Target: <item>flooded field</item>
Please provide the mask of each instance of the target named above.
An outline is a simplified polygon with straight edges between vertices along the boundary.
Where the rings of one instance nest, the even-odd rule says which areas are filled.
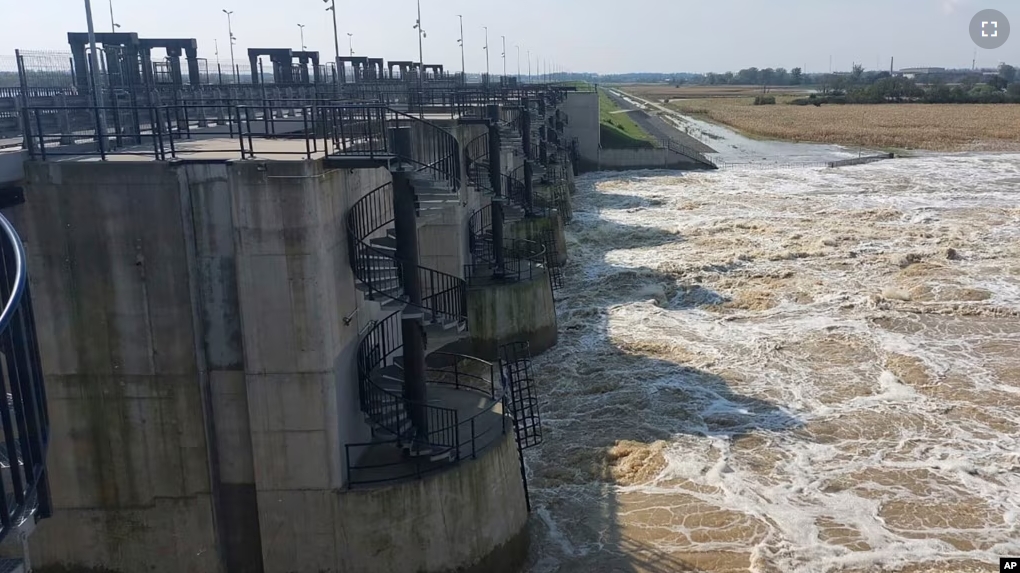
[[[533,504],[531,572],[657,572],[997,571],[999,556],[1020,554],[1020,155],[974,155],[904,159],[842,169],[729,169],[711,173],[596,175],[581,178],[568,238],[571,258],[558,299],[561,342],[537,361],[546,443],[527,454]]]

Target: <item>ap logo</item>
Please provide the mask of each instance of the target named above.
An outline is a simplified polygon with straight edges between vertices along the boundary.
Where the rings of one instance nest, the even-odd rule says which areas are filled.
[[[1020,573],[1020,557],[1009,558],[1003,557],[1005,558],[1000,558],[1000,573],[1005,572],[1016,573]]]

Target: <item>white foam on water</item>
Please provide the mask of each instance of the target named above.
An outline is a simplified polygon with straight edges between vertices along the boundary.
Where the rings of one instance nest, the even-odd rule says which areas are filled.
[[[533,571],[551,571],[581,561],[597,572],[601,558],[656,554],[663,564],[673,557],[719,555],[719,561],[696,561],[705,569],[807,572],[893,570],[899,566],[935,563],[945,572],[962,563],[996,563],[999,555],[1020,554],[1020,379],[1020,216],[1020,155],[960,155],[897,160],[841,169],[730,170],[679,175],[661,172],[581,177],[567,236],[571,248],[564,289],[558,293],[560,345],[536,359],[546,442],[528,454],[533,500],[543,525],[534,533]],[[620,439],[647,445],[651,453],[624,469],[604,453]],[[882,297],[891,288],[910,296]],[[617,469],[607,477],[600,464]]]

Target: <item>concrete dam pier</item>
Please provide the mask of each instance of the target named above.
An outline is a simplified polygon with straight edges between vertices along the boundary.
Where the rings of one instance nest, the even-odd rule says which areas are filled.
[[[516,572],[527,557],[530,503],[522,451],[543,443],[531,358],[558,343],[555,291],[562,286],[575,174],[600,165],[598,96],[592,88],[485,77],[476,84],[437,65],[351,57],[323,67],[316,52],[252,48],[251,83],[212,81],[197,69],[197,42],[187,39],[147,40],[128,33],[96,34],[105,51],[104,85],[90,83],[82,34],[70,34],[74,67],[68,87],[35,88],[23,72],[21,87],[0,91],[3,174],[0,187],[9,298],[0,329],[17,335],[0,350],[14,367],[11,413],[0,410],[3,444],[19,442],[12,520],[0,522],[0,551],[17,571],[192,572]],[[271,58],[273,75],[254,71],[260,55]],[[168,52],[166,68],[148,61],[157,47]],[[96,107],[93,89],[101,90],[107,105]]]
[[[554,296],[567,255],[564,234],[579,149],[590,144],[566,119],[597,126],[597,99],[573,88],[503,82],[478,89],[449,81],[446,104],[415,101],[412,81],[378,84],[404,87],[408,100],[373,105],[317,100],[268,104],[256,113],[257,131],[212,108],[169,122],[144,116],[118,143],[96,123],[91,142],[63,137],[61,125],[27,127],[21,198],[5,209],[24,241],[35,299],[35,321],[51,421],[47,472],[52,489],[52,517],[41,522],[26,544],[37,571],[271,572],[314,571],[372,572],[519,571],[527,554],[527,494],[521,450],[542,442],[530,358],[557,343]]]

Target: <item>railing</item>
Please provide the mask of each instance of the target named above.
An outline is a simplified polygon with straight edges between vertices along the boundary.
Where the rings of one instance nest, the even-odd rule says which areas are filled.
[[[165,160],[194,155],[198,157],[213,155],[228,159],[236,154],[243,158],[253,158],[260,154],[304,156],[307,160],[321,152],[316,134],[324,131],[318,107],[300,105],[295,102],[276,106],[237,106],[227,109],[217,105],[114,106],[92,107],[33,107],[24,110],[30,158],[43,160],[57,156],[98,156],[105,161],[111,155],[133,155]],[[290,147],[266,144],[270,140],[278,141],[288,139],[304,144]]]
[[[391,130],[397,128],[411,128],[414,133],[410,155],[403,155],[397,159],[414,166],[418,172],[434,180],[447,181],[455,190],[460,184],[460,146],[455,136],[448,130],[415,116],[384,106],[360,105],[333,105],[326,108],[324,113],[327,117],[324,128],[329,140],[326,145],[327,154],[338,157],[355,155],[372,157],[394,155],[398,153],[391,140]]]
[[[495,246],[493,240],[479,237],[474,240],[475,247],[473,251],[472,263],[464,266],[465,279],[468,285],[477,286],[490,283],[494,280],[501,282],[513,282],[528,281],[540,275],[546,268],[547,251],[545,245],[535,241],[520,239],[504,239],[502,247],[504,258],[503,267],[497,275],[494,268],[495,254]]]
[[[672,139],[659,139],[659,146],[666,149],[693,159],[702,164],[714,168],[718,168],[715,163],[702,153],[689,146],[680,143]]]
[[[0,318],[0,351],[3,355],[3,363],[0,367],[0,388],[6,404],[0,407],[0,465],[3,469],[0,481],[0,541],[25,520],[50,517],[50,500],[46,467],[46,457],[49,435],[47,404],[27,275],[25,251],[19,236],[7,219],[0,215],[0,256],[2,260],[0,291],[5,302]]]
[[[462,460],[476,457],[478,453],[495,443],[506,431],[505,412],[499,408],[505,400],[505,387],[499,362],[490,362],[469,356],[440,352],[431,352],[426,370],[426,384],[475,393],[482,398],[476,407],[465,415],[458,410],[405,399],[401,394],[386,389],[373,382],[378,371],[396,362],[395,357],[402,349],[401,312],[397,311],[376,324],[362,340],[358,349],[358,375],[362,410],[377,425],[395,438],[345,445],[348,482],[351,487],[416,478],[450,467]],[[368,450],[390,445],[403,447],[413,440],[419,440],[418,445],[449,454],[438,460],[422,457],[376,460],[359,461]],[[410,412],[423,412],[424,420],[412,425]],[[402,436],[403,428],[414,425],[416,437]]]
[[[482,171],[487,169],[489,161],[489,133],[487,129],[486,131],[470,140],[464,147],[466,169],[469,182],[477,189],[482,189],[491,190],[491,185],[487,178],[480,178]]]
[[[419,265],[413,262],[400,260],[392,250],[380,249],[371,244],[371,238],[382,238],[382,230],[394,224],[392,183],[386,183],[366,195],[352,206],[347,216],[349,260],[356,279],[368,289],[370,299],[381,298],[400,301],[425,311],[432,322],[463,322],[467,315],[465,282],[458,277]],[[422,301],[420,305],[411,304],[403,294],[402,289],[398,288],[406,272],[417,272],[422,291]]]
[[[504,197],[508,203],[516,206],[522,209],[527,217],[538,216],[548,216],[548,209],[536,203],[534,197],[527,197],[526,184],[523,179],[524,175],[524,168],[523,164],[511,172],[503,175],[502,189]]]

